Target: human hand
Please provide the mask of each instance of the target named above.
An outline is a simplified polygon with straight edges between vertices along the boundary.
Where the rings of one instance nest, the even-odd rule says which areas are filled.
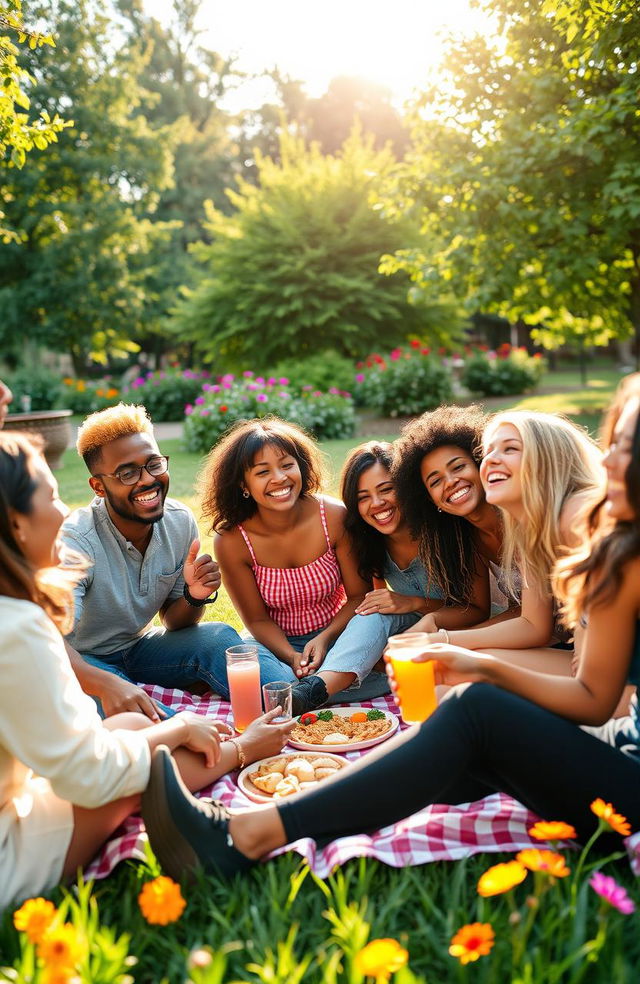
[[[142,689],[131,682],[111,672],[105,672],[104,677],[100,683],[100,691],[94,694],[101,702],[105,718],[124,712],[136,712],[144,714],[152,721],[156,723],[166,716],[166,712],[153,701]]]
[[[295,723],[293,719],[284,722],[270,723],[282,712],[279,707],[267,712],[253,721],[239,738],[235,738],[236,743],[240,744],[247,764],[268,756],[277,754],[282,750]]]
[[[220,743],[222,735],[231,735],[232,729],[225,723],[188,710],[175,715],[187,724],[187,735],[182,745],[192,751],[203,754],[205,758],[205,765],[209,768],[213,767],[220,760]]]
[[[423,662],[430,659],[435,660],[434,675],[436,685],[443,684],[449,686],[453,686],[459,683],[473,681],[480,681],[485,679],[484,672],[487,662],[493,658],[486,654],[480,653],[446,643],[439,642],[428,645],[424,652],[413,657],[412,662]]]
[[[317,671],[322,664],[326,656],[328,645],[320,634],[308,642],[305,646],[298,662],[299,674],[296,669],[297,676],[306,676]]]
[[[364,616],[377,613],[382,614],[400,614],[413,612],[415,608],[415,599],[411,597],[397,593],[385,587],[368,592],[361,603],[355,610],[356,614]]]
[[[411,629],[412,632],[438,633],[438,627],[435,621],[434,615],[432,613],[428,613],[421,618]]]
[[[199,539],[195,539],[191,544],[183,568],[183,575],[190,595],[197,600],[205,600],[219,588],[221,583],[221,577],[218,565],[209,554],[197,555],[201,545]]]

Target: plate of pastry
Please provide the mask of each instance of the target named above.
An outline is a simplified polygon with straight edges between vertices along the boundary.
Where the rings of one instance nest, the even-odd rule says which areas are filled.
[[[309,754],[282,753],[253,763],[242,770],[238,778],[238,786],[249,798],[256,802],[266,802],[285,798],[315,787],[322,780],[334,775],[347,764],[345,760],[326,752]]]
[[[288,740],[291,746],[305,750],[313,750],[321,747],[331,752],[348,752],[370,747],[388,739],[398,729],[399,721],[397,716],[384,710],[354,706],[337,706],[303,714],[299,716]]]

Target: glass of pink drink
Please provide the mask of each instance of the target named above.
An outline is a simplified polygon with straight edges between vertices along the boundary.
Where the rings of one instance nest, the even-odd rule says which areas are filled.
[[[262,712],[259,664],[257,646],[249,644],[232,646],[225,651],[231,704],[236,732],[243,732]]]

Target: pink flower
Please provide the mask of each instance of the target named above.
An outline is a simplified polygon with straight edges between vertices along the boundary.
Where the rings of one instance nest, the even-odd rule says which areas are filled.
[[[286,377],[281,377],[278,381],[279,385],[283,386],[287,386],[290,382],[288,378]]]
[[[360,383],[364,382],[365,376],[363,373],[357,373],[355,376],[355,382]]]
[[[613,907],[624,914],[629,914],[635,911],[635,905],[628,895],[626,891],[622,886],[618,885],[614,879],[599,872],[594,872],[593,876],[588,882],[596,893]]]
[[[400,358],[402,354],[402,350],[400,348],[396,348],[390,352],[390,356],[391,360],[395,361],[399,359]]]
[[[193,405],[189,404],[187,404],[184,409],[185,415],[191,415],[193,412]]]
[[[306,384],[302,386],[302,390],[305,391],[309,391],[313,389],[313,386],[310,384]]]
[[[139,376],[133,380],[132,387],[136,388],[142,385],[144,385],[145,381],[144,377]]]
[[[243,372],[243,377],[245,378],[249,378],[253,377],[254,373],[254,372],[250,370],[247,370]]]
[[[269,377],[267,381],[268,386],[273,386],[276,384],[277,380],[273,377]]]
[[[330,387],[328,392],[332,395],[340,395],[340,391],[335,387]]]
[[[259,402],[266,402],[267,400],[267,395],[263,393],[259,393],[258,395],[257,393],[256,400]]]
[[[266,381],[265,381],[264,377],[258,376],[260,377],[256,377],[255,382],[259,385],[264,386]]]
[[[312,396],[317,397],[319,397],[323,395],[321,391],[317,390],[315,390],[314,392],[313,390]]]
[[[208,416],[210,412],[209,409],[205,408],[202,408],[200,412],[200,414],[203,418],[204,417]]]
[[[247,389],[250,391],[254,391],[258,389],[259,388],[257,383],[253,382],[247,384]]]
[[[215,393],[220,392],[220,388],[222,388],[217,384],[213,384],[209,386],[210,390],[210,391]]]
[[[278,396],[282,398],[289,399],[291,395],[287,392],[283,390],[282,390],[278,392]]]
[[[200,406],[204,404],[205,400],[206,399],[202,396],[198,396],[195,400],[195,404]]]
[[[223,375],[220,379],[220,383],[222,384],[224,388],[229,388],[233,382],[235,377],[232,373],[228,373]]]

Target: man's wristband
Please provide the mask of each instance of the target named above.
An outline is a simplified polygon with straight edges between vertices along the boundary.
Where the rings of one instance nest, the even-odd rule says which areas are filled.
[[[196,608],[200,608],[209,604],[213,604],[217,599],[218,593],[217,589],[212,597],[207,599],[195,599],[190,593],[186,581],[183,588],[183,596],[185,601],[191,606]]]

